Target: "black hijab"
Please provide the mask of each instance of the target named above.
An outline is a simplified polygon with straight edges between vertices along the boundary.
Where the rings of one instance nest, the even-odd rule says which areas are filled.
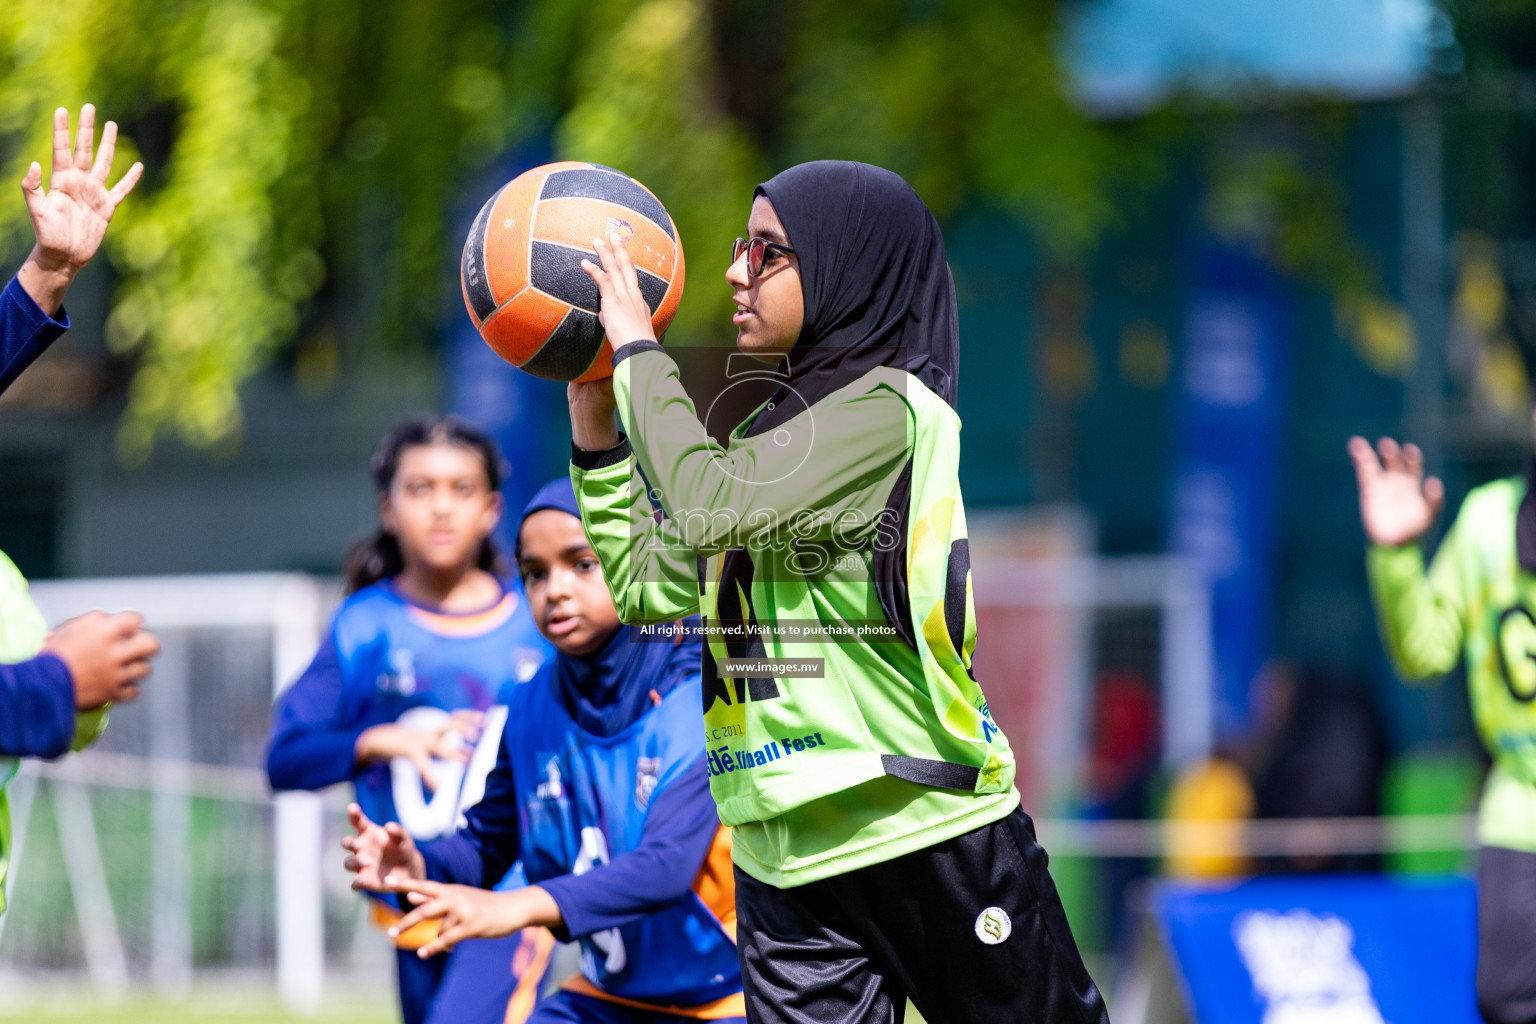
[[[924,202],[898,174],[872,165],[846,161],[817,161],[790,167],[756,189],[771,201],[798,256],[805,306],[803,330],[788,357],[788,378],[770,407],[763,410],[744,433],[750,437],[779,426],[805,407],[799,402],[785,400],[792,391],[810,406],[878,366],[905,368],[953,407],[957,402],[958,324],[953,283],[939,226]]]

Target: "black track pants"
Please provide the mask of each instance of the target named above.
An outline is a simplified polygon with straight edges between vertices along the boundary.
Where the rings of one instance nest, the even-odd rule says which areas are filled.
[[[1018,810],[1000,821],[903,857],[793,889],[781,889],[756,881],[737,869],[738,942],[750,1024],[900,1024],[909,997],[928,1024],[1108,1024],[1104,1004],[1080,957],[1029,817]]]
[[[1536,1020],[1536,854],[1498,847],[1481,847],[1478,868],[1478,932],[1479,948],[1476,981],[1479,1007],[1484,1020],[1491,1024],[1533,1024]]]

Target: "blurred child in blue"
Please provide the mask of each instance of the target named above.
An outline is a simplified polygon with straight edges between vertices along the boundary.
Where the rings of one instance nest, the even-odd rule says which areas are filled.
[[[440,921],[438,936],[419,951],[429,957],[473,937],[502,936],[537,924],[581,943],[581,972],[535,1008],[512,1006],[509,1023],[653,1024],[690,1020],[745,1021],[735,940],[735,903],[728,831],[721,826],[708,787],[705,744],[698,718],[702,695],[698,622],[622,627],[596,556],[583,531],[572,485],[563,477],[544,486],[525,510],[517,541],[518,564],[535,618],[558,652],[531,681],[507,697],[508,721],[483,800],[467,813],[467,824],[451,836],[417,847],[403,832],[378,826],[356,805],[351,811],[357,836],[344,841],[359,887],[405,893],[416,906],[395,928]],[[514,892],[485,892],[520,857],[530,885]]]
[[[365,813],[402,835],[426,841],[453,831],[483,790],[485,776],[494,763],[505,710],[496,699],[531,677],[550,652],[538,633],[516,578],[505,578],[491,535],[501,513],[502,458],[490,437],[460,418],[431,416],[408,419],[383,440],[370,465],[379,496],[379,530],[348,555],[347,597],[311,665],[279,699],[269,741],[267,769],[273,789],[318,789],[349,780]],[[499,1024],[518,985],[536,990],[554,942],[547,932],[533,930],[464,945],[450,957],[423,960],[413,954],[436,933],[431,923],[395,933],[404,1024],[481,1021]],[[401,917],[396,898],[380,897],[373,904],[375,923],[387,929]],[[511,861],[491,883],[511,887],[523,884]]]

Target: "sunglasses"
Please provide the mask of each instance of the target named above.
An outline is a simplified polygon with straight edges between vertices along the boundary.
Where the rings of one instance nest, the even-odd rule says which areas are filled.
[[[794,254],[795,250],[788,246],[759,237],[747,239],[738,237],[734,241],[732,263],[741,259],[744,252],[747,256],[747,270],[749,278],[754,278],[762,274],[765,264],[771,255],[784,254]]]

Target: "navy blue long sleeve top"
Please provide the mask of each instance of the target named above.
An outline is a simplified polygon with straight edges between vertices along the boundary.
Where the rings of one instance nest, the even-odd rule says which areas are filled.
[[[54,654],[45,652],[31,659],[14,664],[0,665],[0,756],[57,758],[69,751],[76,729],[76,713],[73,680],[64,662]]]
[[[349,721],[343,712],[344,690],[340,660],[333,632],[327,633],[310,665],[278,702],[272,727],[266,765],[270,783],[274,790],[317,790],[354,779],[356,772],[356,741],[370,726],[389,720],[383,713],[358,721]]]
[[[653,795],[639,846],[581,874],[568,874],[538,881],[559,906],[565,927],[552,930],[561,941],[568,941],[634,921],[687,895],[719,829],[719,818],[709,790],[706,764],[702,757],[679,778]],[[488,888],[496,886],[519,856],[519,809],[510,757],[503,743],[481,801],[466,813],[466,825],[447,837],[420,845],[429,879]]]
[[[27,367],[55,340],[70,327],[66,312],[61,308],[56,319],[48,316],[13,276],[0,295],[0,393],[4,392]]]
[[[73,681],[67,668],[57,656],[46,653],[16,664],[0,665],[0,755],[13,756],[59,757],[68,751],[75,731],[75,706]],[[13,277],[0,294],[0,394],[69,326],[68,316],[61,308],[58,320],[48,316]]]

